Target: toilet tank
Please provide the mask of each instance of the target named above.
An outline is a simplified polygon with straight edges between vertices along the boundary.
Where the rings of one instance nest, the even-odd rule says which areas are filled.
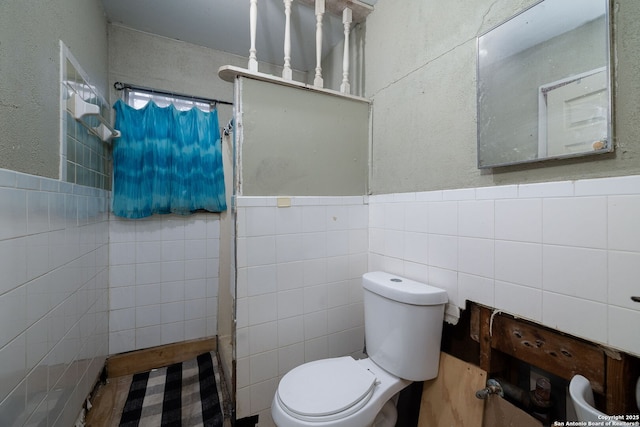
[[[370,272],[363,275],[365,327],[365,341],[367,354],[378,366],[401,378],[414,381],[428,380],[437,376],[445,305],[448,300],[447,291],[429,285],[383,272]]]

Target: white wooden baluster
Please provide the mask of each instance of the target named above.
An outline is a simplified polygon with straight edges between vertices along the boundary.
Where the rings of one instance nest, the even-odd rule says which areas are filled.
[[[258,65],[256,53],[256,36],[257,14],[257,0],[250,0],[250,34],[251,42],[250,47],[248,69],[251,71],[258,72]]]
[[[349,8],[345,8],[343,11],[343,20],[342,20],[344,27],[344,44],[343,67],[343,78],[342,83],[339,90],[343,93],[350,93],[349,72],[349,43],[350,25],[352,21],[352,10]]]
[[[316,29],[316,66],[315,71],[314,86],[322,88],[323,86],[323,81],[321,63],[322,47],[323,25],[322,21],[325,10],[325,0],[315,0]]]
[[[285,27],[284,50],[284,66],[282,74],[283,78],[291,80],[292,78],[292,71],[290,62],[291,56],[290,25],[291,6],[292,0],[284,0],[285,12]]]

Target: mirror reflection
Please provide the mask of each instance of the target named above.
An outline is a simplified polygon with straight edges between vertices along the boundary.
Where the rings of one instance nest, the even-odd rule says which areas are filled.
[[[484,168],[610,152],[614,149],[611,139],[608,16],[608,0],[543,0],[478,38],[478,168]]]

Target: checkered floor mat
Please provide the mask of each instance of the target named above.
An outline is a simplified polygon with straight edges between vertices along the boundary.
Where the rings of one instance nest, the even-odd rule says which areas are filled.
[[[205,353],[195,359],[146,372],[134,375],[120,421],[119,427],[215,427],[224,425],[221,401],[220,377],[215,354]]]

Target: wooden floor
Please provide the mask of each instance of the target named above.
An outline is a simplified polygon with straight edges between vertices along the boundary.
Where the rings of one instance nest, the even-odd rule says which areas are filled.
[[[87,412],[85,422],[86,427],[118,427],[122,410],[125,404],[134,373],[142,372],[190,359],[206,351],[214,351],[217,347],[215,339],[203,339],[167,345],[123,354],[110,357],[107,361],[106,367],[108,378],[105,384],[98,384],[91,397],[91,409]],[[225,411],[224,426],[227,427],[231,425],[229,415],[230,399],[226,386],[222,384],[221,404]]]
[[[86,419],[86,427],[117,427],[119,424],[120,416],[126,400],[133,375],[127,375],[108,379],[106,384],[100,385],[94,394],[92,404],[92,408],[88,411]]]
[[[122,410],[125,404],[133,376],[132,374],[118,377],[109,378],[106,383],[99,385],[92,398],[92,408],[87,413],[85,423],[85,427],[118,427]],[[224,422],[224,427],[231,427],[231,422],[229,416],[225,413]],[[219,396],[222,401],[226,396]],[[226,409],[229,405],[222,405]]]

